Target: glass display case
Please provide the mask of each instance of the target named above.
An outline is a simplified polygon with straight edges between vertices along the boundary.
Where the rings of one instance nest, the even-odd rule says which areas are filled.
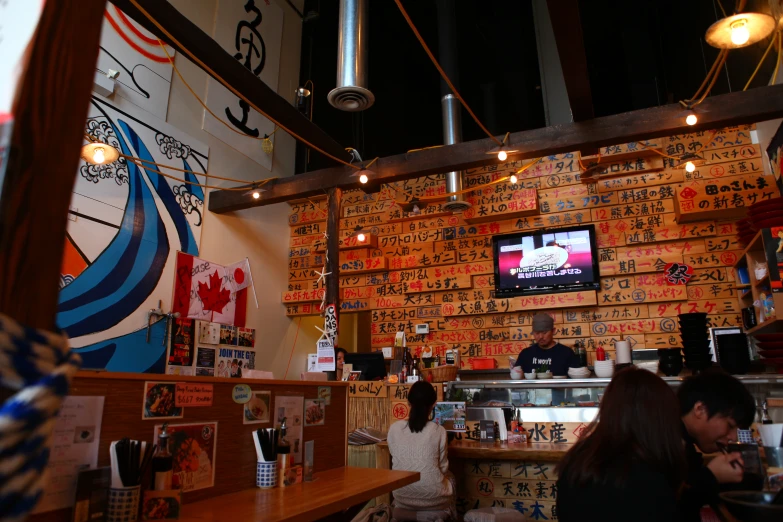
[[[468,407],[499,407],[509,411],[519,409],[522,417],[532,420],[557,420],[571,422],[589,422],[594,418],[599,402],[610,379],[594,378],[578,379],[453,381],[446,384],[445,398],[450,401],[465,401]],[[783,407],[774,404],[783,404],[783,375],[775,374],[737,375],[736,377],[744,383],[756,400],[760,420],[762,402],[766,400],[772,405],[769,409],[770,415],[775,422],[783,422]],[[684,377],[662,377],[674,389],[683,381]]]

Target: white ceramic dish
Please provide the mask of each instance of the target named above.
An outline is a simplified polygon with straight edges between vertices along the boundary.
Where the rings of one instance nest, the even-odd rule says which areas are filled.
[[[536,373],[534,372],[530,372],[532,373],[524,373],[524,378],[529,380],[533,380],[536,379]]]
[[[551,372],[548,372],[544,373],[536,373],[536,378],[539,379],[550,379],[553,377],[552,376]]]

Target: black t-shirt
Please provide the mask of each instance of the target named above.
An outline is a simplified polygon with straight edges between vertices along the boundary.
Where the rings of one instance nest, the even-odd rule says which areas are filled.
[[[521,366],[524,373],[530,373],[535,370],[538,370],[542,365],[546,364],[553,375],[563,376],[567,375],[568,368],[573,367],[578,367],[579,364],[572,349],[560,343],[556,343],[553,347],[545,350],[541,348],[538,344],[534,344],[520,353],[514,366]]]

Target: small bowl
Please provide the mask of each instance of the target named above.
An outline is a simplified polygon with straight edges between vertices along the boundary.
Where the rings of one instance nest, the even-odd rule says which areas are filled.
[[[528,380],[532,380],[536,379],[536,373],[534,372],[530,372],[532,373],[524,373],[524,378]]]
[[[596,368],[595,371],[596,376],[600,378],[610,378],[612,377],[614,373],[614,369],[602,369]]]
[[[552,379],[552,375],[550,371],[549,373],[548,371],[544,373],[537,373],[535,374],[537,379]]]

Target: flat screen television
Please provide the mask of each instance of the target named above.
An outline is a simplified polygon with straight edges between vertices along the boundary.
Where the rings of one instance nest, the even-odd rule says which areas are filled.
[[[502,297],[596,289],[600,287],[595,228],[590,224],[578,226],[554,229],[544,229],[516,233],[493,237],[495,296]]]

